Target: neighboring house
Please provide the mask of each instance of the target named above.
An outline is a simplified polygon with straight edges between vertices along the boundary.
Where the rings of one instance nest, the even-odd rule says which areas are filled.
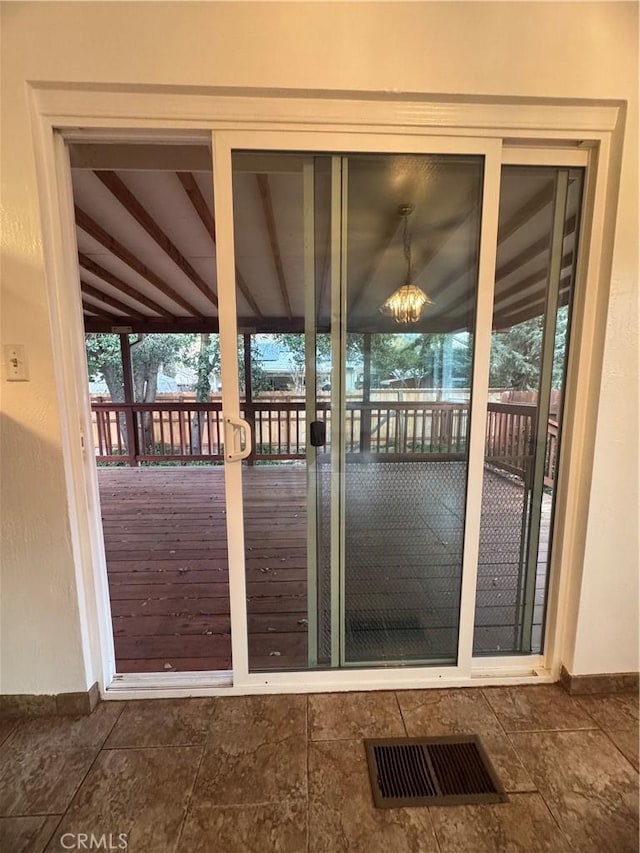
[[[304,387],[304,363],[300,357],[287,348],[285,344],[266,335],[257,335],[253,344],[253,350],[260,365],[265,374],[271,390],[296,391]],[[322,359],[317,361],[317,388],[324,390],[329,390],[331,381],[331,359]],[[346,386],[347,392],[355,390],[358,377],[358,365],[348,360],[345,366]]]
[[[176,394],[185,389],[177,383],[178,374],[175,379],[159,372],[157,382],[157,394]],[[103,379],[89,382],[89,388],[90,394],[101,395],[108,395],[109,391],[106,383]]]
[[[167,382],[167,384],[172,383],[177,386],[177,392],[183,392],[192,391],[195,387],[197,383],[197,374],[195,370],[184,365],[175,365],[175,378],[163,377]],[[218,390],[219,382],[218,374],[216,373],[214,382],[212,382],[212,390]],[[160,393],[160,386],[158,390]]]

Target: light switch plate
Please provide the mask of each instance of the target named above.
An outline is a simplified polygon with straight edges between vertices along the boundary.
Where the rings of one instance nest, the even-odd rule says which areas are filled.
[[[24,344],[8,344],[4,346],[4,358],[6,369],[6,381],[28,381],[28,373],[26,361]]]

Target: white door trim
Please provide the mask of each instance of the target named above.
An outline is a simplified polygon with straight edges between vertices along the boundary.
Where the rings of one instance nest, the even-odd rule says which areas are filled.
[[[72,520],[82,636],[88,679],[98,677],[103,695],[123,695],[123,680],[129,681],[129,695],[213,693],[227,689],[215,685],[221,674],[194,673],[193,690],[185,685],[189,674],[181,673],[175,688],[165,687],[167,675],[156,676],[157,689],[140,686],[141,677],[113,680],[114,671],[110,611],[97,499],[97,479],[83,455],[78,433],[87,430],[88,399],[78,391],[86,379],[79,294],[68,286],[78,275],[74,254],[67,249],[75,234],[64,193],[70,188],[69,166],[62,149],[55,150],[56,129],[69,140],[84,140],[203,139],[203,132],[216,132],[216,145],[221,144],[220,130],[261,129],[278,138],[335,134],[334,150],[366,150],[367,140],[394,134],[397,151],[414,151],[427,137],[435,154],[438,140],[463,150],[468,137],[504,140],[510,158],[518,143],[588,154],[588,169],[583,234],[579,254],[574,330],[569,363],[563,446],[560,461],[560,481],[545,664],[542,670],[538,658],[501,658],[498,676],[490,660],[475,659],[465,676],[448,668],[404,669],[400,672],[347,670],[339,673],[304,673],[307,684],[295,683],[287,672],[266,677],[237,671],[234,692],[340,689],[451,685],[554,679],[571,651],[579,600],[600,381],[621,156],[623,107],[621,103],[476,98],[466,101],[434,96],[277,91],[191,88],[179,91],[156,86],[127,90],[75,85],[31,85],[29,91],[51,320],[70,516]],[[230,209],[230,166],[216,155],[216,205]],[[232,585],[232,607],[244,613],[243,578]],[[246,632],[233,640],[234,661],[246,660]],[[231,220],[218,220],[226,240],[232,241]],[[222,261],[222,277],[230,278],[229,257]],[[232,492],[241,485],[230,475]],[[233,534],[239,554],[240,533]]]

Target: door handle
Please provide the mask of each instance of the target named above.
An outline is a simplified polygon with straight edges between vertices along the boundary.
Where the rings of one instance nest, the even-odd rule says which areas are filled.
[[[310,442],[311,446],[318,447],[324,446],[326,443],[326,424],[322,421],[312,421],[310,424]]]
[[[242,418],[230,416],[224,416],[225,441],[224,456],[226,461],[231,462],[246,459],[250,454],[252,450],[252,438],[250,425]],[[232,449],[236,444],[236,439],[238,439],[240,444],[244,441],[244,446],[241,446],[239,450]]]

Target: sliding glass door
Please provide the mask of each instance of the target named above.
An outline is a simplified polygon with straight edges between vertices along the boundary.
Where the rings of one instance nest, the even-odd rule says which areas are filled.
[[[457,664],[466,510],[475,315],[479,262],[484,156],[455,154],[384,154],[235,151],[232,160],[240,399],[242,475],[246,607],[249,671],[415,664]]]
[[[500,146],[494,141],[441,142],[434,151],[392,153],[388,139],[367,151],[332,148],[317,150],[303,144],[281,151],[275,134],[230,134],[216,179],[221,183],[234,219],[226,238],[233,251],[223,261],[236,286],[233,312],[226,316],[221,292],[227,476],[230,522],[230,561],[237,569],[231,584],[234,668],[247,683],[270,683],[276,673],[418,666],[470,673],[473,657],[542,653],[563,392],[583,183],[582,169],[500,165]]]

